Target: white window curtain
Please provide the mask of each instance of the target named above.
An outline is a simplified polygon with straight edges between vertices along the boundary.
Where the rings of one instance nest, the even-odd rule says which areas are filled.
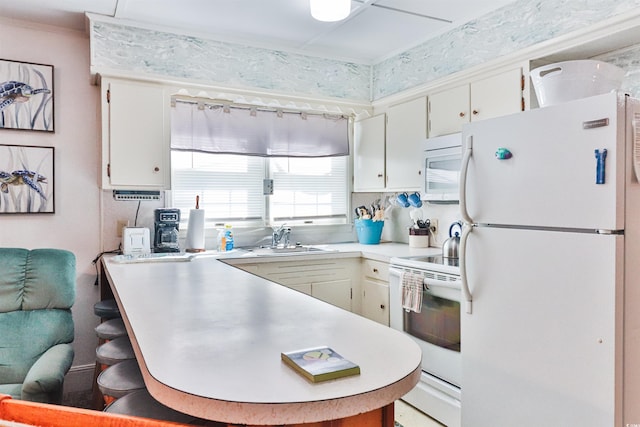
[[[260,107],[249,107],[174,100],[175,106],[172,110],[172,130],[171,149],[176,150],[234,154],[268,157],[318,157],[345,156],[349,155],[348,130],[349,117],[342,115],[321,114],[264,109]]]

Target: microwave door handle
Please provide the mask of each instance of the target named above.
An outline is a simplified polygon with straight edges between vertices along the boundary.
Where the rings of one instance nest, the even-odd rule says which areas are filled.
[[[473,136],[469,134],[466,139],[465,147],[461,164],[459,192],[459,204],[462,218],[465,223],[469,224],[473,224],[473,221],[468,213],[466,199],[466,189],[468,168],[472,154]]]

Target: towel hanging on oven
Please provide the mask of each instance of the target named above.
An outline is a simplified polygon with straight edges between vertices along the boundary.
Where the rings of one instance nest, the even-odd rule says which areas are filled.
[[[420,313],[422,304],[423,286],[423,275],[405,271],[401,273],[402,306],[404,310]]]

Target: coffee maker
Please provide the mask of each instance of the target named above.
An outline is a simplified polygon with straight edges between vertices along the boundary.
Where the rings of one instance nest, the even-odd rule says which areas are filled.
[[[159,208],[154,210],[155,214],[154,253],[179,252],[180,250],[178,240],[178,234],[180,218],[180,210],[175,208]]]

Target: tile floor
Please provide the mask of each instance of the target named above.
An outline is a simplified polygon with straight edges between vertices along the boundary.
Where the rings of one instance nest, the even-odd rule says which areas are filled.
[[[395,420],[403,427],[444,427],[444,426],[413,407],[402,400],[395,401]]]

